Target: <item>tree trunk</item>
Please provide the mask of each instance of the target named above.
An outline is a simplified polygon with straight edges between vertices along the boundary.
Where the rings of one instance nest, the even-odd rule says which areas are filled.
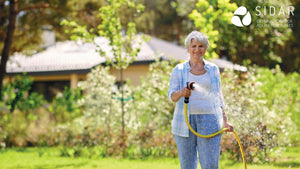
[[[18,4],[18,0],[10,0],[9,7],[9,20],[7,32],[7,35],[4,42],[4,46],[1,54],[0,73],[0,100],[2,100],[2,89],[4,76],[6,72],[6,65],[9,58],[10,53],[10,49],[12,44],[14,33],[16,26],[16,17],[18,12],[17,8]]]
[[[4,25],[5,21],[4,13],[5,5],[5,0],[0,0],[0,27]],[[0,30],[0,39],[3,32]]]
[[[178,20],[177,18],[176,28],[177,32],[176,37],[177,45],[179,45],[180,47],[181,43],[181,29],[183,18],[179,16],[177,16]]]
[[[122,154],[124,158],[126,155],[126,140],[125,125],[125,117],[124,102],[124,91],[123,76],[123,68],[121,68],[120,71],[121,91],[121,100],[122,116],[122,146],[123,150]]]

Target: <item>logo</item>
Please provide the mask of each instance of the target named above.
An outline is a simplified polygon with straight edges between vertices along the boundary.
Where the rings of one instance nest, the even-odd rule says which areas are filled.
[[[249,11],[247,11],[246,7],[243,6],[239,7],[239,8],[235,10],[234,15],[231,20],[234,25],[240,27],[242,27],[247,26],[251,24],[251,16]],[[242,21],[240,17],[240,16],[243,16]]]

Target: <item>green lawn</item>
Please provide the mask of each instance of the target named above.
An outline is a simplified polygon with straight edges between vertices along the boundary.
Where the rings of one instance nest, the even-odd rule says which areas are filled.
[[[27,148],[25,149],[11,149],[3,151],[4,150],[0,151],[0,169],[180,169],[179,162],[177,158],[150,158],[142,160],[137,159],[133,160],[128,159],[106,158],[88,158],[82,157],[76,158],[64,157],[60,157],[60,153],[59,149],[55,148],[45,148],[41,149],[35,148]],[[274,169],[287,168],[300,169],[300,148],[289,148],[283,152],[281,157],[276,162],[272,164],[256,165],[248,165],[248,169]],[[220,169],[243,169],[243,163],[235,163],[229,160],[223,160],[223,158],[220,162]]]

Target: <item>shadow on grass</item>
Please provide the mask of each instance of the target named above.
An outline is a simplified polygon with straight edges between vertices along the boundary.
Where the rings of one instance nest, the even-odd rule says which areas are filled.
[[[88,163],[86,162],[81,162],[83,163],[73,164],[67,164],[57,165],[53,168],[62,168],[70,166],[76,167],[80,167],[85,165]]]
[[[29,168],[35,169],[56,169],[68,167],[75,167],[73,168],[81,167],[87,164],[87,162],[81,162],[83,163],[71,164],[65,164],[49,165],[36,165],[32,167]],[[24,168],[28,168],[27,166],[19,166],[16,168],[20,169]],[[6,168],[9,169],[15,169],[16,167],[17,166],[13,166],[13,167]]]
[[[300,167],[300,162],[290,161],[286,162],[275,163],[274,166],[283,167],[293,168]]]

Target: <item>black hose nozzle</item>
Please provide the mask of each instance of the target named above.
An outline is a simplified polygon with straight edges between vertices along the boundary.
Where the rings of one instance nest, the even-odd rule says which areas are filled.
[[[194,90],[196,88],[194,86],[195,82],[193,81],[191,82],[187,82],[187,88],[190,90]]]
[[[191,82],[186,82],[187,86],[187,89],[192,90],[194,90],[195,86],[194,88],[194,83],[196,82],[193,81]],[[185,97],[184,102],[185,103],[189,103],[189,97]]]

